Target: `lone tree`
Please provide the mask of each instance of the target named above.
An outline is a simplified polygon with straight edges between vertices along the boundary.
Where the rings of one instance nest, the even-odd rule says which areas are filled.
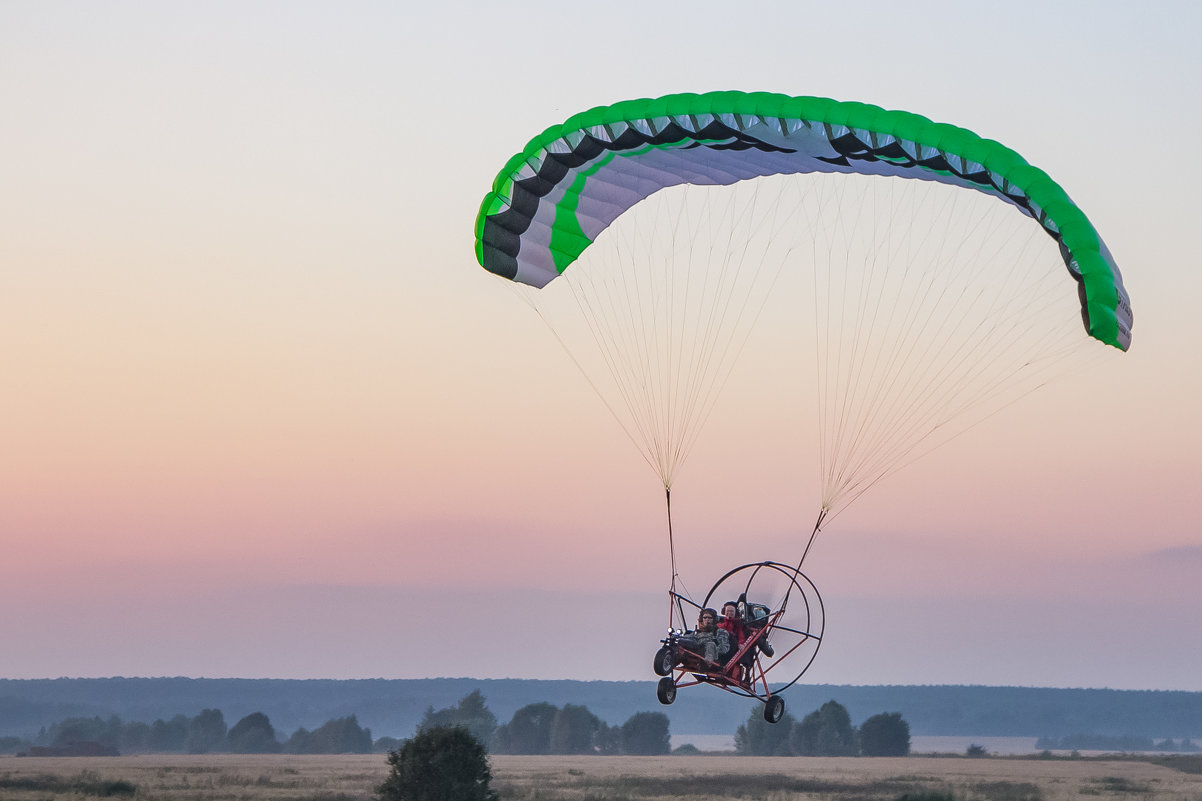
[[[735,734],[735,747],[738,754],[760,756],[781,756],[792,755],[790,743],[790,733],[796,722],[787,710],[776,724],[766,722],[763,717],[763,705],[756,702],[746,723],[739,726]]]
[[[527,705],[517,710],[509,723],[499,726],[495,731],[492,749],[494,753],[519,754],[548,754],[552,727],[559,709],[551,703],[541,702]]]
[[[593,752],[595,737],[602,724],[599,718],[582,705],[565,704],[556,714],[552,722],[548,747],[549,753],[558,754],[584,754]]]
[[[662,712],[639,712],[628,719],[621,727],[620,742],[622,753],[634,755],[657,755],[670,753],[669,717]]]
[[[483,743],[489,742],[497,726],[496,716],[487,708],[484,696],[477,688],[459,700],[457,705],[436,711],[432,706],[428,707],[418,727],[419,732],[431,728],[460,726],[468,729],[474,737]]]
[[[227,728],[222,711],[215,709],[204,709],[196,716],[190,720],[185,744],[187,752],[193,754],[202,754],[224,750],[227,744]]]
[[[280,746],[276,738],[274,729],[266,715],[260,712],[256,712],[244,717],[229,729],[227,737],[230,751],[234,753],[276,753],[280,752]]]
[[[865,720],[859,730],[861,753],[865,756],[907,756],[910,751],[910,732],[909,725],[902,717],[900,712],[877,714]]]
[[[819,709],[806,715],[791,731],[791,748],[794,754],[811,756],[856,756],[858,751],[855,735],[848,711],[838,702],[830,700]]]
[[[158,719],[151,725],[147,745],[149,751],[156,752],[178,752],[184,750],[189,726],[189,719],[181,714],[177,714],[169,722]]]
[[[385,781],[376,788],[376,798],[380,801],[498,801],[498,795],[490,786],[492,776],[485,748],[467,729],[460,727],[435,727],[422,730],[411,739],[404,741],[399,749],[389,752],[387,760],[392,769]]]

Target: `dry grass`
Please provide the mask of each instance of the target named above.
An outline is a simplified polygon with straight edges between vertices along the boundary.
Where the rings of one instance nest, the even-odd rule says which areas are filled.
[[[1154,801],[1202,801],[1202,776],[1142,761],[1064,760],[911,757],[892,759],[843,758],[653,757],[597,758],[493,757],[495,783],[506,801],[572,801],[688,799],[763,799],[770,801],[809,799],[829,801],[891,801],[907,796],[915,801],[1047,801],[1127,799]]]
[[[290,756],[276,755],[144,755],[102,758],[30,758],[0,757],[0,799],[7,801],[61,801],[95,797],[130,798],[139,801],[359,801],[371,798],[373,788],[388,774],[384,756],[376,755]],[[81,782],[96,788],[106,782],[124,782],[136,788],[134,794],[80,793],[73,787]]]
[[[891,759],[843,758],[754,758],[721,755],[660,757],[567,757],[493,756],[494,785],[504,801],[641,801],[743,799],[753,801],[980,801],[1202,801],[1202,774],[1137,760],[1060,760],[914,757]],[[152,801],[367,801],[388,772],[384,756],[340,755],[335,756],[229,755],[180,756],[154,755],[107,758],[0,758],[0,799],[7,801],[60,801],[107,797]]]

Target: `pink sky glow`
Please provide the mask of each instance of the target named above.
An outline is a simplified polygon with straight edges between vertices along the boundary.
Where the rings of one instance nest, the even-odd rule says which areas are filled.
[[[669,55],[727,29],[718,6],[683,21],[654,8],[643,26],[593,18],[574,45],[529,21],[576,13],[535,0],[465,18],[449,8],[204,5],[200,7],[5,3],[0,16],[0,152],[6,153],[0,202],[0,605],[0,676],[499,677],[647,680],[670,579],[662,486],[534,314],[472,257],[472,220],[496,170],[535,133],[581,109],[630,97],[734,87],[861,100],[920,112],[1001,139],[1056,176],[1102,231],[1123,270],[1135,311],[1134,347],[1048,386],[877,486],[824,530],[806,564],[827,605],[828,637],[810,678],[827,683],[960,683],[1202,690],[1196,647],[1202,639],[1202,425],[1196,299],[1202,280],[1190,242],[1202,172],[1198,150],[1148,133],[1202,128],[1197,103],[1199,7],[1185,3],[1138,12],[1122,3],[1017,4],[1012,19],[975,19],[957,2],[925,2],[928,23],[903,35],[876,14],[784,2],[758,42],[735,42],[722,64],[687,64]],[[770,354],[779,344],[771,319],[732,377],[672,493],[682,577],[695,593],[737,562],[797,558],[817,512],[814,441],[804,376],[782,376]],[[494,616],[543,609],[549,632],[612,632],[597,660],[571,662],[503,643]],[[955,31],[980,24],[1039,59],[1004,63]],[[436,613],[445,648],[433,653],[397,634]],[[792,51],[793,30],[833,26],[786,66],[768,54]],[[607,69],[562,72],[553,66],[579,53]],[[496,47],[519,34],[552,50]]]

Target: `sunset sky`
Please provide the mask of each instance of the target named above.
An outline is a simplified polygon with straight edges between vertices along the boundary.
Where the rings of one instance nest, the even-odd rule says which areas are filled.
[[[920,113],[1002,141],[1054,176],[1098,227],[1122,269],[1136,315],[1132,346],[1025,399],[871,490],[822,534],[806,564],[826,603],[827,637],[808,679],[816,683],[1041,685],[1202,691],[1202,396],[1198,219],[1202,5],[1191,2],[831,3],[654,3],[168,2],[0,2],[0,544],[0,676],[493,677],[646,680],[664,621],[669,573],[662,486],[534,313],[474,259],[473,224],[481,199],[504,162],[542,129],[590,106],[674,92],[740,88],[856,100]],[[751,343],[672,492],[682,577],[695,592],[739,562],[797,558],[817,509],[812,432],[791,401],[804,376],[782,377]]]

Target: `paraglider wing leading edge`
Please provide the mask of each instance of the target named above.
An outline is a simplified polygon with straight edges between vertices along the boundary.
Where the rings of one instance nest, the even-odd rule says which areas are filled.
[[[501,170],[481,206],[475,227],[477,259],[487,271],[540,288],[561,274],[622,213],[659,190],[683,184],[726,185],[769,175],[805,173],[853,173],[923,179],[977,190],[1011,204],[1038,223],[1058,244],[1066,267],[1078,285],[1083,321],[1090,336],[1125,351],[1130,345],[1133,312],[1117,265],[1092,224],[1055,181],[1009,148],[968,131],[907,112],[885,110],[872,105],[765,93],[716,92],[627,101],[582,112],[536,137]]]

